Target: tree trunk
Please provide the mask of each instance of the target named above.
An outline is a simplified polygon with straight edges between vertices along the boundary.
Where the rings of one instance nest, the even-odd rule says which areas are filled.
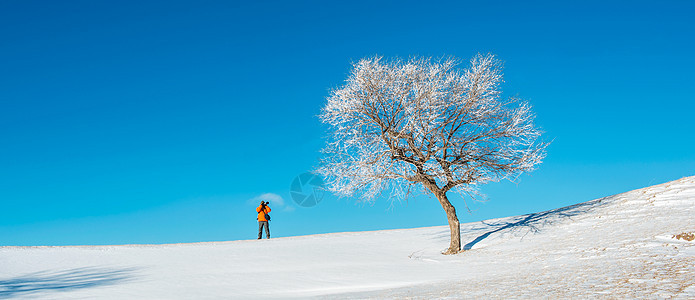
[[[446,192],[437,186],[435,181],[429,178],[425,178],[422,182],[426,188],[430,190],[436,197],[439,201],[446,213],[450,229],[450,247],[444,252],[441,254],[447,255],[456,254],[461,252],[460,225],[455,209],[446,196]]]
[[[446,255],[456,254],[461,251],[460,224],[454,207],[449,201],[446,195],[446,192],[440,192],[435,194],[440,203],[444,209],[446,213],[450,229],[450,233],[451,237],[449,249],[442,253]]]

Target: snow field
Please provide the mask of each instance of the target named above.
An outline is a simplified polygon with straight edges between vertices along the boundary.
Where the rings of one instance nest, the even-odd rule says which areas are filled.
[[[341,233],[260,240],[187,244],[59,247],[0,247],[0,298],[76,299],[131,299],[308,298],[448,299],[469,298],[695,298],[695,241],[675,239],[674,235],[695,231],[695,176],[672,182],[540,213],[462,224],[462,240],[468,250],[458,255],[446,256],[439,254],[449,246],[448,226],[367,232]]]

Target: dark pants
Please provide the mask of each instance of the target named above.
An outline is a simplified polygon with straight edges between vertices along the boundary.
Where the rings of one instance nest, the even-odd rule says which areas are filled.
[[[268,221],[259,221],[258,238],[259,239],[263,238],[262,237],[262,233],[263,227],[265,227],[266,235],[266,236],[269,240],[270,236],[269,223]]]

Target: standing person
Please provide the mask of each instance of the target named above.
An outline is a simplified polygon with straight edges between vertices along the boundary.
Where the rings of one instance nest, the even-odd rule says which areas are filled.
[[[269,202],[267,202],[261,201],[260,205],[256,210],[258,213],[257,219],[259,224],[258,235],[258,239],[262,239],[262,232],[264,226],[265,228],[267,240],[268,239],[270,238],[269,223],[269,218],[266,218],[267,214],[271,211],[271,208],[268,206]]]

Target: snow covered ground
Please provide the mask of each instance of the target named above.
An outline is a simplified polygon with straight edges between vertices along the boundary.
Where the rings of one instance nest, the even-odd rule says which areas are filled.
[[[13,298],[70,299],[76,298],[119,299],[320,298],[415,298],[419,299],[502,298],[695,298],[695,241],[674,238],[677,234],[695,232],[695,176],[550,211],[462,225],[462,239],[469,250],[454,256],[440,255],[449,243],[448,226],[412,229],[317,235],[261,240],[188,244],[60,247],[0,247],[0,299]]]

